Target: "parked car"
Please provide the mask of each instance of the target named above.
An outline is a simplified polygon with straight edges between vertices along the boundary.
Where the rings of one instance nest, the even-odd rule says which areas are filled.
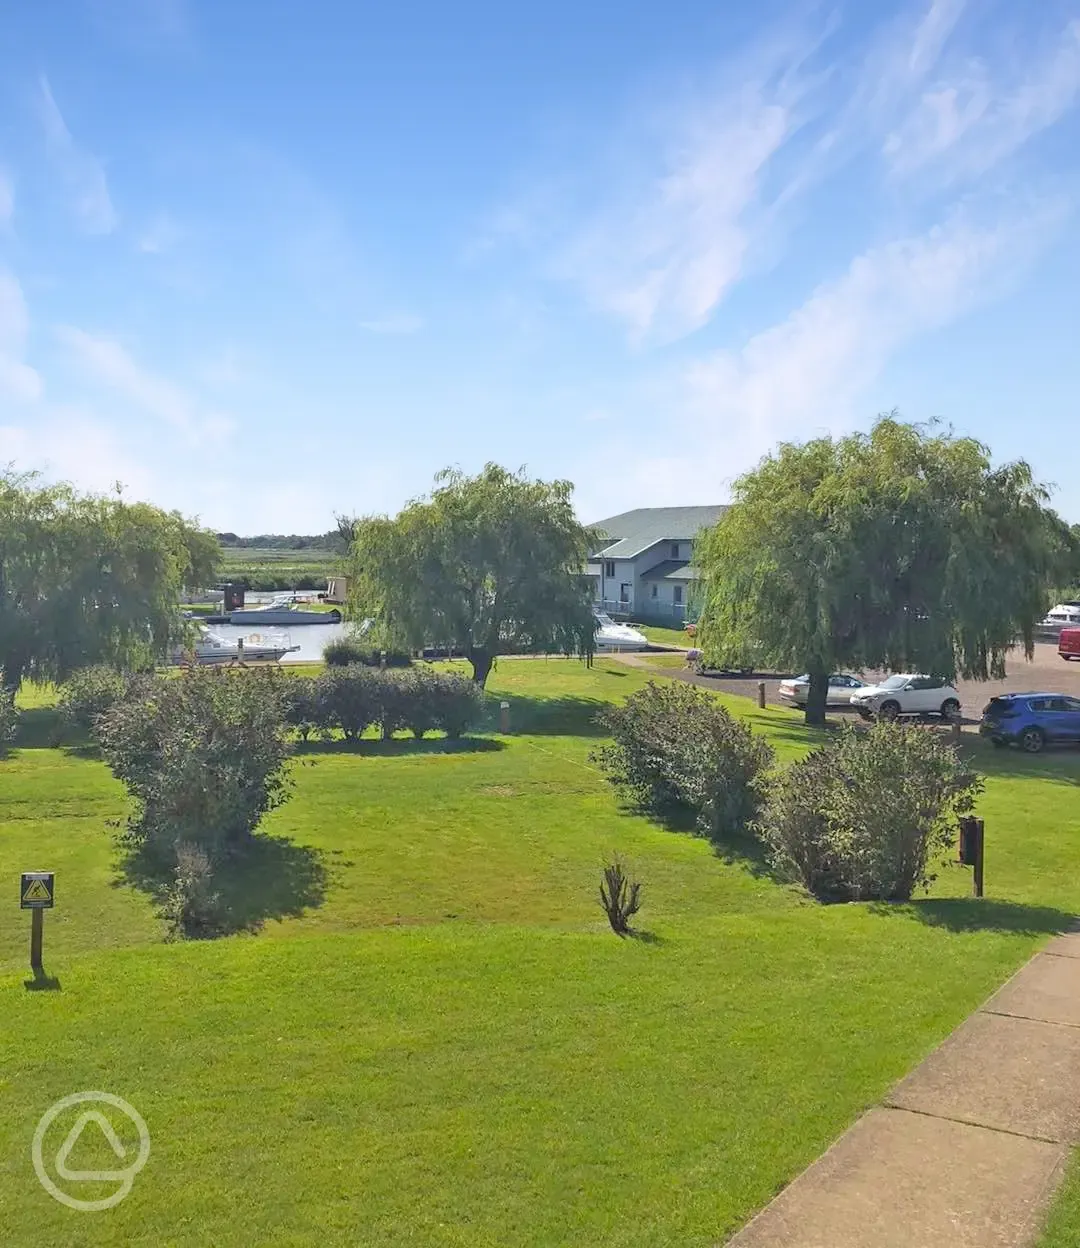
[[[838,673],[830,676],[825,705],[835,707],[850,705],[853,693],[866,687],[865,682],[853,676]],[[778,688],[780,698],[795,706],[804,707],[807,701],[810,679],[808,673],[800,676],[781,681]]]
[[[1058,638],[1058,651],[1061,658],[1067,661],[1074,659],[1080,659],[1080,627],[1062,628]]]
[[[863,718],[879,717],[883,719],[895,719],[899,716],[937,714],[950,719],[960,713],[960,697],[954,686],[943,679],[922,674],[898,674],[890,676],[879,684],[864,687],[851,695],[850,702]]]
[[[998,747],[1014,744],[1029,753],[1040,753],[1048,744],[1065,743],[1080,743],[1080,699],[1056,693],[1036,693],[1005,694],[992,698],[983,711],[980,733]]]

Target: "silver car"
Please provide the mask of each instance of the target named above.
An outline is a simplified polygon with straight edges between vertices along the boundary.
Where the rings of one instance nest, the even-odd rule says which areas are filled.
[[[865,687],[864,682],[853,676],[839,673],[830,675],[825,705],[833,707],[848,707],[851,703],[853,694]],[[781,681],[778,688],[779,697],[794,706],[805,707],[807,701],[810,681],[809,674],[799,676]]]

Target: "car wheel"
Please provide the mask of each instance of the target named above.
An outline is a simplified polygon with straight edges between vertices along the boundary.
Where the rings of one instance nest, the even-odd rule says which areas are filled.
[[[949,698],[944,701],[941,708],[941,713],[944,718],[949,719],[959,715],[961,709],[959,701],[953,698]]]
[[[1045,736],[1041,729],[1034,727],[1026,728],[1020,738],[1021,747],[1026,753],[1035,754],[1041,752],[1045,745]]]
[[[895,721],[899,715],[901,710],[900,704],[892,699],[883,703],[878,710],[878,716],[882,719],[888,721]]]

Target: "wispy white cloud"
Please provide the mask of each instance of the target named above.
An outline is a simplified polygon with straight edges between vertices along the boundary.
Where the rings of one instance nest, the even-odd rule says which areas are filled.
[[[69,350],[88,375],[125,398],[141,411],[162,421],[179,431],[192,445],[222,440],[232,432],[233,424],[230,418],[208,410],[193,396],[172,382],[140,366],[125,348],[114,339],[93,335],[77,327],[61,326],[56,331],[58,338]]]
[[[384,317],[359,322],[360,328],[368,332],[385,335],[409,335],[418,332],[424,325],[423,319],[416,314],[401,313],[388,315]]]
[[[51,407],[39,414],[32,426],[0,424],[0,462],[14,462],[19,468],[39,470],[53,481],[69,481],[81,489],[96,492],[109,492],[118,483],[123,484],[127,497],[154,498],[161,485],[150,470],[132,455],[126,444],[111,427],[83,409],[71,407]]]
[[[169,215],[164,213],[157,216],[140,234],[136,245],[139,252],[146,254],[159,255],[172,250],[182,237],[182,230]]]
[[[1002,71],[980,60],[968,60],[956,71],[941,78],[924,92],[898,127],[889,134],[882,148],[894,174],[909,175],[928,166],[938,166],[949,180],[981,174],[1009,156],[1033,136],[1060,120],[1080,96],[1080,20],[1071,21],[1041,54],[1023,60],[1023,71],[1017,80],[1006,82]]]
[[[642,454],[629,440],[605,453],[605,482],[618,482],[617,497],[611,484],[586,486],[585,501],[598,514],[629,501],[667,503],[691,496],[709,502],[724,496],[731,477],[750,467],[778,441],[844,431],[873,414],[860,409],[860,401],[892,356],[910,341],[953,322],[973,308],[1005,292],[1060,229],[1067,215],[1061,203],[1046,203],[1007,221],[982,223],[960,212],[924,234],[894,241],[860,254],[841,277],[821,285],[805,302],[782,321],[751,337],[741,348],[717,351],[690,363],[670,386],[663,406],[680,412],[679,427],[691,431],[685,450],[676,444],[660,454]]]
[[[108,234],[117,227],[118,219],[110,195],[105,171],[102,162],[75,141],[56,102],[47,78],[42,76],[39,85],[39,111],[50,155],[71,197],[70,207],[80,227],[90,234]]]
[[[21,401],[32,401],[41,397],[42,383],[38,372],[23,361],[29,332],[29,315],[20,284],[13,275],[0,271],[0,394]]]

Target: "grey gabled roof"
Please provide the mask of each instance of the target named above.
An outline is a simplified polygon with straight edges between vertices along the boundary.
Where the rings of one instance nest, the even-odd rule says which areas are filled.
[[[702,529],[713,526],[728,508],[724,505],[641,508],[597,522],[592,527],[601,531],[609,541],[592,553],[594,558],[632,558],[660,541],[689,541],[694,539]]]
[[[698,573],[687,561],[667,560],[641,574],[642,581],[657,581],[661,580],[682,581],[689,581],[698,579]]]

